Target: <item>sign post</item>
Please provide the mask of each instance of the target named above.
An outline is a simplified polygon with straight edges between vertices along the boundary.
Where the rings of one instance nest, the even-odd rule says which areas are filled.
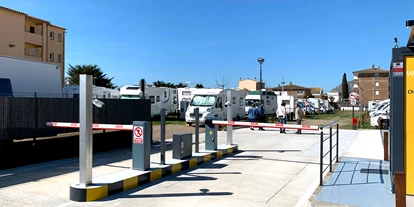
[[[357,103],[356,99],[358,98],[358,94],[355,92],[351,92],[349,96],[351,100],[352,110],[352,120],[354,120],[354,108],[357,104]],[[353,130],[357,129],[356,128],[356,124],[353,124]]]

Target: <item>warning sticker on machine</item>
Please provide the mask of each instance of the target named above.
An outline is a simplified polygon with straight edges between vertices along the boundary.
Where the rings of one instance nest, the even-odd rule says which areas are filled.
[[[393,65],[392,72],[392,76],[395,77],[403,77],[403,62],[394,62]]]

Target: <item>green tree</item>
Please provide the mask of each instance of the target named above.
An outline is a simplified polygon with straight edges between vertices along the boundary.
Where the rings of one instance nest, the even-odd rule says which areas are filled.
[[[177,88],[183,88],[188,87],[188,84],[187,83],[183,83],[181,82],[177,84],[176,87]]]
[[[158,87],[163,87],[167,84],[163,81],[158,80],[153,82],[153,86]]]
[[[314,98],[314,97],[311,92],[312,91],[308,90],[305,92],[304,98],[306,99],[310,98]]]
[[[348,99],[349,97],[349,91],[348,84],[347,80],[346,73],[343,74],[342,83],[342,98],[344,99]]]
[[[112,81],[114,77],[110,78],[106,77],[106,76],[98,65],[77,65],[73,66],[69,64],[69,66],[67,74],[69,77],[67,77],[67,82],[71,85],[79,85],[79,78],[80,74],[83,74],[92,75],[94,79],[93,78],[94,85],[102,87],[110,88],[114,89],[117,87]]]
[[[196,86],[194,87],[199,88],[204,88],[203,84],[196,84]]]

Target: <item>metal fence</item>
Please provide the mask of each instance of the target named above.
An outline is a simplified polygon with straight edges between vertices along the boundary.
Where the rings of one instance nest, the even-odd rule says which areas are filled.
[[[0,97],[0,140],[31,138],[38,137],[55,136],[60,133],[79,131],[76,129],[55,129],[47,128],[45,123],[53,121],[60,122],[79,122],[79,98],[54,98],[38,97],[37,93],[35,97]],[[93,116],[93,123],[122,124],[130,124],[134,121],[151,121],[151,106],[149,100],[101,99],[106,105],[102,108],[94,107]]]
[[[334,172],[332,170],[332,163],[336,157],[336,162],[340,161],[339,160],[339,120],[336,121],[331,123],[324,126],[319,129],[321,129],[320,136],[320,186],[323,186],[323,174],[328,168],[329,167],[330,172]],[[324,169],[323,167],[324,163],[324,159],[329,153],[329,162],[328,166]],[[328,151],[324,154],[324,142],[326,141],[329,140],[329,147]],[[329,136],[324,138],[324,134],[323,129],[329,127]],[[336,124],[336,132],[332,134],[332,125],[333,125]],[[332,151],[336,146],[336,154],[334,158],[332,156]],[[333,146],[333,136],[336,135],[336,142]]]

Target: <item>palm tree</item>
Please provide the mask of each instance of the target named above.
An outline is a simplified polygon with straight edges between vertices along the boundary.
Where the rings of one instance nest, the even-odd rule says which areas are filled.
[[[69,64],[69,68],[67,74],[70,77],[67,77],[67,81],[69,82],[69,85],[79,85],[79,75],[82,74],[92,75],[94,78],[94,85],[109,88],[115,89],[117,87],[112,81],[114,77],[110,78],[106,77],[106,76],[98,65],[77,65],[73,66]]]

